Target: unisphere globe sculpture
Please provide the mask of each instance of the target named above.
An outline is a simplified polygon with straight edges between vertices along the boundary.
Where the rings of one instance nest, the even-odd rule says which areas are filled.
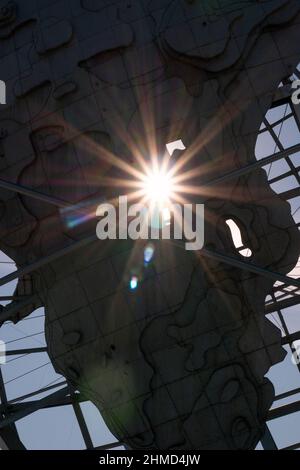
[[[1,188],[0,248],[20,266],[37,266],[19,280],[19,290],[30,280],[31,302],[17,310],[16,322],[41,305],[45,306],[47,345],[54,368],[97,406],[113,434],[131,449],[253,449],[264,432],[266,418],[274,397],[273,385],[264,377],[271,366],[284,359],[279,330],[264,317],[264,304],[275,280],[197,252],[190,252],[166,240],[154,240],[148,262],[144,261],[146,241],[115,240],[95,241],[95,208],[99,200],[113,200],[121,195],[134,193],[135,171],[141,171],[154,155],[165,159],[167,143],[181,141],[179,148],[169,158],[176,171],[183,199],[205,204],[205,250],[259,266],[267,272],[289,273],[300,255],[299,233],[292,220],[290,208],[270,187],[263,168],[222,180],[217,179],[255,162],[255,145],[259,129],[280,82],[292,74],[300,58],[299,28],[300,8],[299,0],[177,0],[112,1],[108,0],[45,1],[38,9],[35,1],[1,1],[0,20],[1,79],[6,80],[8,104],[0,109],[0,178],[19,185],[18,194]],[[227,223],[230,219],[239,228],[244,247],[249,250],[246,258],[235,246]],[[19,187],[35,190],[34,198]]]

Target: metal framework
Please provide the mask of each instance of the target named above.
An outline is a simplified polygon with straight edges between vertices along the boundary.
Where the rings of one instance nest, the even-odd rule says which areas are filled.
[[[282,182],[285,190],[279,191],[280,196],[292,204],[296,225],[300,227],[300,107],[294,106],[291,101],[291,83],[288,79],[279,90],[270,112],[273,116],[277,113],[281,115],[274,120],[268,114],[264,120],[258,138],[267,136],[274,141],[274,149],[268,148],[268,155],[260,159],[254,164],[249,165],[206,184],[214,184],[248,173],[259,167],[265,167],[269,175],[269,183],[278,187]],[[0,369],[0,435],[8,448],[17,449],[23,448],[16,425],[19,420],[39,410],[69,405],[73,408],[85,445],[86,449],[109,449],[122,446],[121,442],[114,442],[107,444],[94,445],[89,426],[81,406],[84,399],[63,377],[60,381],[19,396],[11,400],[7,399],[6,386]],[[298,331],[290,331],[287,322],[287,315],[300,304],[300,260],[293,276],[285,276],[230,258],[224,254],[207,252],[202,255],[213,257],[246,270],[258,272],[275,280],[273,292],[266,302],[266,315],[280,327],[283,335],[282,343],[296,358],[298,340],[300,343],[300,321]],[[266,431],[261,441],[262,449],[283,449],[272,429],[272,422],[291,416],[300,411],[300,374],[299,376],[299,387],[277,394],[274,405],[270,411]],[[19,268],[0,279],[0,286],[31,272],[41,266],[61,257],[67,253],[90,243],[95,237],[89,238],[75,242],[65,249],[47,256],[28,266]],[[0,179],[0,187],[32,197],[49,204],[64,207],[69,205],[63,201],[47,196],[28,188],[10,184]],[[14,317],[17,308],[28,305],[35,299],[31,296],[16,298],[12,296],[1,296],[0,301],[18,300],[12,304],[4,307],[0,314],[0,324]],[[43,347],[13,348],[6,351],[6,356],[15,360],[21,357],[47,352],[47,348]],[[282,138],[283,128],[292,122],[298,133],[296,141],[286,146]],[[294,442],[283,448],[289,450],[300,449],[300,432],[293,437]],[[275,162],[283,163],[286,170],[272,177],[272,166]],[[300,79],[300,73],[296,71],[296,77]],[[300,365],[294,367],[300,372]],[[42,394],[47,394],[41,398],[37,398]],[[290,184],[291,178],[294,183]],[[32,370],[25,373],[30,374]]]

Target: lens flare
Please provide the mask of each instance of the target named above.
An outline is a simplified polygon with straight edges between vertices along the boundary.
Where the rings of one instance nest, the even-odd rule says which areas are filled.
[[[132,276],[130,280],[130,281],[129,285],[131,290],[136,290],[138,286],[138,277],[136,276]]]
[[[146,265],[148,264],[152,261],[154,254],[155,250],[153,245],[151,244],[149,244],[145,247],[144,252],[144,261]]]

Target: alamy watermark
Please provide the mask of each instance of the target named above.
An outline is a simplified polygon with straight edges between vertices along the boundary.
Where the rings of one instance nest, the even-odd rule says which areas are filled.
[[[6,83],[4,81],[0,80],[0,103],[1,105],[5,105],[7,104],[6,99]]]
[[[6,362],[6,345],[4,341],[0,340],[0,364],[5,364]]]
[[[151,240],[164,239],[185,240],[185,250],[200,250],[204,244],[204,204],[181,204],[169,203],[166,207],[144,205],[140,203],[129,205],[127,196],[120,196],[118,202],[118,206],[108,203],[102,203],[97,207],[96,214],[100,219],[96,227],[96,232],[97,236],[100,240],[104,240],[108,239],[113,240],[119,239],[120,240],[128,239],[135,240]]]
[[[291,86],[293,90],[295,90],[292,94],[291,100],[292,98],[292,103],[295,105],[299,105],[300,103],[300,80],[294,80]]]
[[[293,364],[297,366],[300,364],[300,344],[297,345],[293,347],[295,348],[294,351],[292,352],[291,359]]]

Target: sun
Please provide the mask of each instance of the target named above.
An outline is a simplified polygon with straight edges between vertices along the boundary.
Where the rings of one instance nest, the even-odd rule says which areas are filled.
[[[145,198],[153,204],[159,206],[168,204],[172,198],[174,187],[171,177],[168,172],[158,168],[154,170],[149,171],[143,183],[143,189],[145,194]]]

